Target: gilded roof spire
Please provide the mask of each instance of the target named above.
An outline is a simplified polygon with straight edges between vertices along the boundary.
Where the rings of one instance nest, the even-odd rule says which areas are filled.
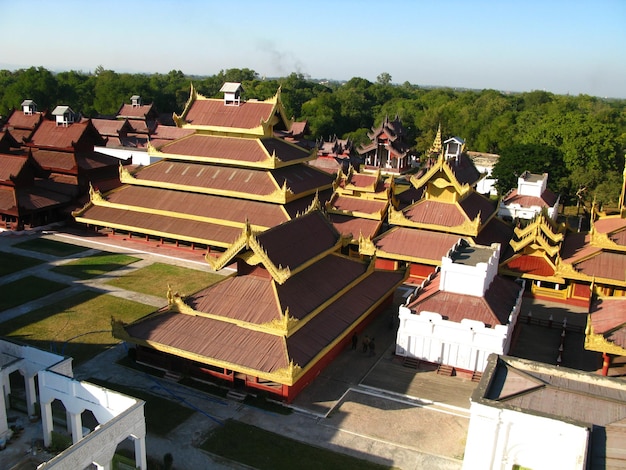
[[[443,147],[442,143],[441,130],[441,123],[439,123],[438,130],[435,138],[430,148],[427,152],[428,156],[435,154],[439,155],[442,151]]]

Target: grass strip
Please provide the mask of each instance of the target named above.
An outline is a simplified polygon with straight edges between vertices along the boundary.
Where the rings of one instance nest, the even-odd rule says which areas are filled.
[[[133,291],[165,298],[168,290],[168,285],[172,286],[173,291],[178,292],[183,296],[194,293],[219,281],[225,279],[222,275],[161,263],[153,263],[153,264],[108,281],[107,284]]]
[[[0,252],[0,277],[42,264],[45,261],[37,259],[6,252]]]
[[[98,254],[79,259],[60,266],[54,267],[52,271],[79,279],[91,279],[131,264],[140,260],[139,258],[121,254],[107,253]]]
[[[45,296],[59,291],[69,286],[61,283],[34,276],[27,276],[5,284],[0,285],[0,311],[15,307],[20,305]]]
[[[85,247],[61,242],[60,241],[43,238],[35,238],[13,245],[16,247],[22,249],[41,253],[59,257],[64,257],[80,253],[89,249]]]
[[[88,378],[86,381],[96,384],[145,401],[144,413],[148,432],[156,434],[160,436],[165,436],[176,427],[181,424],[194,414],[194,410],[188,408],[170,400],[147,392],[139,389],[95,378]]]
[[[233,420],[227,420],[224,425],[214,428],[205,442],[201,445],[202,449],[225,458],[248,465],[260,470],[290,470],[296,468],[300,470],[334,469],[349,470],[380,470],[394,468],[362,460],[354,457],[311,445],[243,423]]]
[[[105,295],[92,291],[84,291],[55,303],[32,311],[6,322],[0,324],[0,336],[7,336],[44,350],[73,357],[75,365],[91,359],[120,341],[111,335],[111,317],[127,322],[131,322],[154,311],[154,307],[109,295]]]

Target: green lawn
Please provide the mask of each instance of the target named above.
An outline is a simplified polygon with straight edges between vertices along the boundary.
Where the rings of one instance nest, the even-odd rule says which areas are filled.
[[[296,468],[303,470],[331,469],[352,470],[380,470],[394,468],[373,463],[350,456],[307,444],[249,425],[233,420],[227,420],[224,426],[216,427],[201,446],[202,449],[217,455],[248,465],[260,470],[290,470]]]
[[[12,253],[0,252],[0,276],[4,276],[16,272],[44,263],[43,260],[22,256]]]
[[[95,378],[88,378],[86,381],[96,384],[145,401],[144,413],[146,422],[147,431],[164,437],[176,427],[181,424],[194,414],[194,410],[168,399],[146,392],[146,391]]]
[[[65,284],[56,282],[46,279],[33,276],[26,276],[15,281],[0,285],[0,311],[15,307],[25,303],[61,290],[69,286]]]
[[[13,245],[17,248],[28,250],[60,257],[70,256],[87,250],[90,248],[64,243],[59,241],[43,238],[35,238]]]
[[[105,252],[76,260],[60,266],[54,267],[52,271],[65,275],[80,279],[91,279],[141,260],[138,258],[121,254],[107,253]]]
[[[199,290],[225,278],[218,274],[190,269],[161,263],[155,263],[150,265],[109,281],[107,283],[117,287],[142,293],[161,297],[165,298],[167,293],[168,285],[172,286],[173,291],[178,292],[183,296],[191,294]]]
[[[154,307],[108,295],[104,295],[91,291],[84,291],[76,295],[25,314],[6,322],[0,324],[0,336],[7,336],[24,342],[41,349],[56,352],[74,358],[74,364],[79,364],[94,357],[113,345],[120,342],[111,335],[111,316],[126,322],[131,322],[153,311]]]

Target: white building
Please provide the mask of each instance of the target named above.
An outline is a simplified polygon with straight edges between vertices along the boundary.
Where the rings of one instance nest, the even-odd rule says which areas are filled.
[[[473,245],[461,238],[443,259],[441,269],[427,279],[407,300],[399,309],[400,326],[397,334],[396,355],[452,367],[456,373],[466,373],[483,372],[490,353],[506,354],[509,350],[513,332],[520,310],[524,285],[497,275],[500,245],[485,246]]]
[[[626,468],[626,381],[527,360],[494,355],[489,358],[487,367],[471,399],[471,415],[463,464],[463,470],[483,469],[487,470],[525,468],[536,470],[569,470]]]
[[[44,446],[50,446],[55,423],[53,419],[52,404],[56,399],[63,404],[66,415],[67,431],[71,433],[73,445],[53,458],[39,465],[37,469],[79,469],[95,467],[99,469],[109,469],[119,443],[129,438],[134,442],[136,468],[146,470],[147,466],[145,436],[144,402],[90,383],[73,380],[72,359],[6,340],[0,340],[0,382],[2,389],[0,396],[0,440],[6,443],[12,432],[8,427],[7,410],[11,389],[10,375],[18,373],[24,380],[27,411],[30,417],[36,417],[36,403],[40,405]],[[92,431],[82,425],[82,412],[89,410],[99,423]]]
[[[545,209],[552,220],[556,220],[558,212],[560,196],[547,189],[548,173],[543,173],[542,175],[529,173],[531,172],[525,171],[518,179],[518,188],[512,190],[503,197],[498,210],[498,216],[507,219],[522,219],[531,220]]]

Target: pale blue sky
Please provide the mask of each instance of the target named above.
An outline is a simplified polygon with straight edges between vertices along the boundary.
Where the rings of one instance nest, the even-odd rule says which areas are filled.
[[[251,68],[262,76],[274,77],[299,72],[314,78],[345,79],[361,77],[374,82],[382,71],[391,74],[392,82],[513,91],[547,90],[551,92],[626,98],[626,0],[518,0],[512,1],[398,0],[391,2],[363,0],[258,1],[81,0],[0,0],[0,68],[11,69],[40,65],[54,71],[69,70],[92,71],[99,65],[120,72],[166,73],[173,69],[196,75],[212,75],[229,68]]]

